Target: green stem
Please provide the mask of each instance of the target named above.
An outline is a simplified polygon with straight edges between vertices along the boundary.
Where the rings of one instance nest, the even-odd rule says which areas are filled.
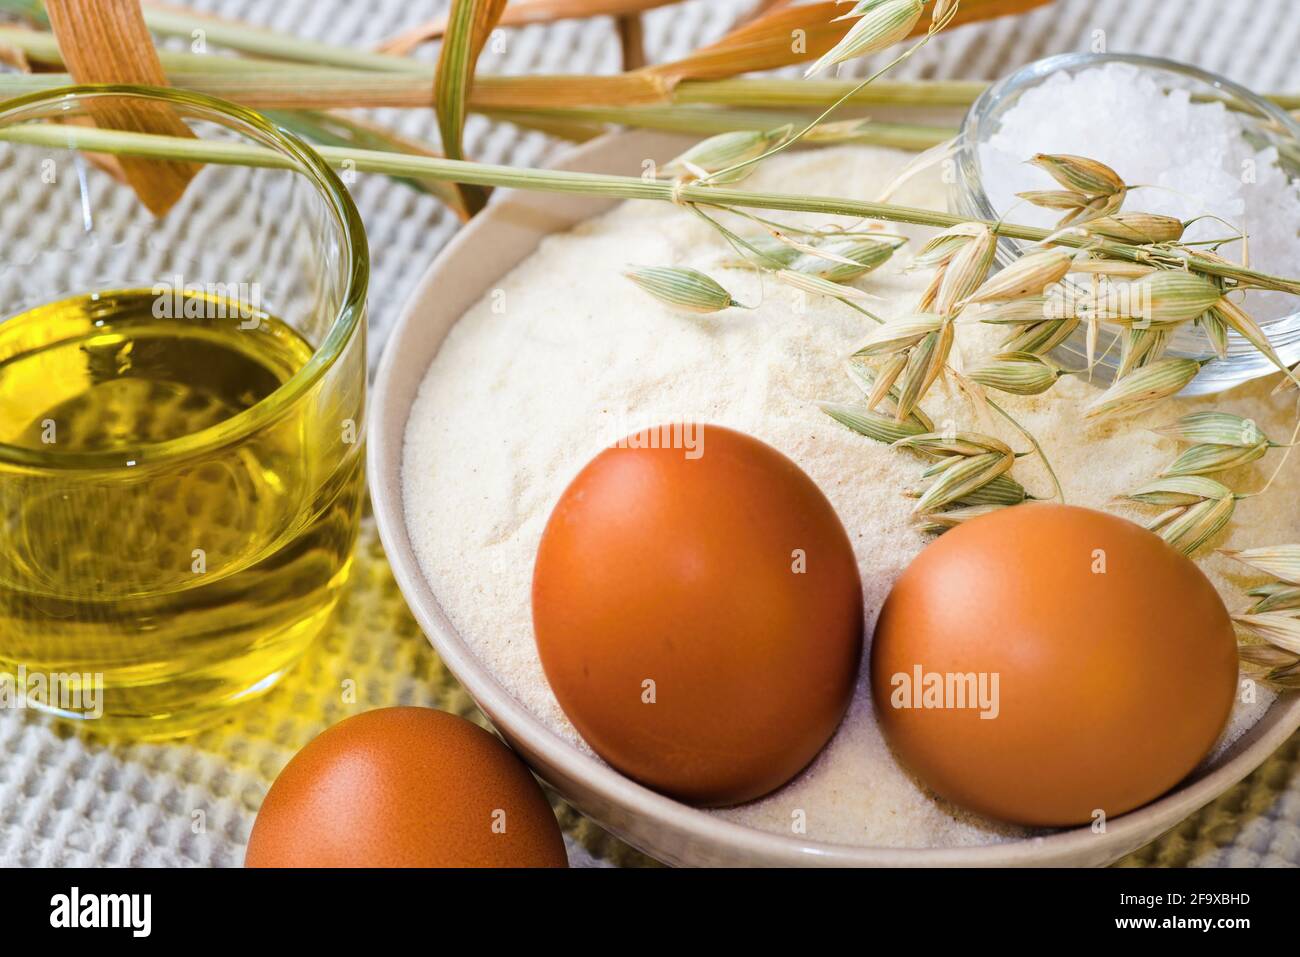
[[[357,170],[396,175],[418,176],[461,183],[624,199],[651,200],[791,211],[890,221],[943,229],[974,220],[942,212],[907,206],[813,195],[770,193],[614,175],[523,168],[369,150],[320,147],[320,154],[335,166],[349,163]],[[0,129],[0,139],[49,147],[223,164],[286,168],[292,163],[275,151],[245,143],[160,136],[66,125],[28,124]],[[1240,284],[1300,294],[1300,280],[1285,278],[1191,254],[1186,256],[1066,233],[1052,240],[1062,246],[1091,248],[1113,259],[1189,267],[1200,273],[1231,279]],[[1000,236],[1034,243],[1052,235],[1048,230],[1006,223],[981,221]]]
[[[795,126],[808,122],[805,114],[761,111],[668,106],[652,107],[585,107],[515,110],[491,108],[481,111],[490,118],[510,121],[535,122],[541,118],[583,124],[598,124],[704,135],[736,131],[762,131],[788,124]],[[951,139],[957,131],[950,127],[864,121],[850,133],[836,139],[836,144],[851,143],[920,151]]]

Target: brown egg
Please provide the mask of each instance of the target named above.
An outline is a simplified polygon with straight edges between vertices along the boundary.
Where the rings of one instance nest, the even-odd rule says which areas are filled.
[[[458,717],[429,708],[395,707],[362,713],[331,727],[305,746],[285,767],[266,796],[251,834],[244,864],[251,867],[567,867],[562,834],[543,792],[524,764],[497,737]]]
[[[1193,562],[1139,525],[1098,511],[1049,504],[1027,504],[992,513],[951,530],[925,549],[897,581],[880,615],[871,654],[872,695],[887,738],[901,761],[938,794],[984,815],[1026,825],[1063,826],[1113,817],[1159,797],[1191,771],[1211,748],[1230,714],[1238,671],[1234,633],[1227,611],[1215,589]]]
[[[809,762],[833,734],[849,702],[861,654],[863,624],[860,580],[849,540],[831,505],[812,480],[783,454],[751,437],[722,427],[703,426],[697,450],[685,449],[680,425],[672,441],[656,429],[637,434],[594,458],[563,493],[544,531],[535,566],[532,600],[537,643],[545,673],[563,710],[593,749],[621,772],[659,791],[699,805],[728,805],[758,797],[784,784]]]

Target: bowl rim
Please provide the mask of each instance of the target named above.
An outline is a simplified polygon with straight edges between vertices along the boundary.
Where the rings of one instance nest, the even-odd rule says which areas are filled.
[[[410,403],[397,393],[397,378],[421,351],[404,347],[426,321],[423,306],[464,248],[523,207],[519,190],[501,191],[484,212],[460,230],[435,258],[409,296],[383,350],[372,391],[372,417],[367,445],[369,482],[377,527],[397,584],[430,643],[450,671],[504,736],[608,802],[696,844],[724,847],[762,863],[779,865],[938,866],[1046,865],[1068,862],[1071,857],[1097,856],[1101,841],[1121,855],[1179,823],[1255,769],[1300,727],[1300,695],[1279,697],[1258,722],[1229,747],[1230,759],[1149,804],[1107,821],[1104,833],[1098,835],[1086,826],[1010,841],[968,846],[919,848],[837,844],[759,830],[682,803],[646,788],[561,738],[507,691],[457,632],[425,578],[411,544],[405,518],[400,474]],[[553,167],[597,172],[621,155],[647,156],[670,155],[664,147],[685,142],[671,134],[637,132],[607,134],[566,152]],[[638,845],[619,828],[593,814],[597,822]],[[417,374],[420,379],[441,343],[441,337]],[[559,788],[561,795],[581,807],[584,802]],[[611,209],[618,200],[601,203]]]

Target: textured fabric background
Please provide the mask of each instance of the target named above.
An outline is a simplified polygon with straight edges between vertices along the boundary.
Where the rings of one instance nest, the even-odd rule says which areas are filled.
[[[430,705],[474,716],[473,704],[441,665],[405,608],[371,528],[367,525],[354,585],[334,628],[281,687],[226,725],[178,745],[104,746],[28,714],[0,712],[0,865],[239,865],[257,807],[276,774],[295,751],[326,727],[353,713],[393,704]],[[1300,0],[1059,0],[1026,16],[954,31],[905,64],[898,76],[994,78],[1025,62],[1052,53],[1093,48],[1100,40],[1110,50],[1155,53],[1193,62],[1263,91],[1300,91]],[[1300,738],[1294,738],[1255,774],[1179,827],[1124,862],[1128,865],[1300,866]],[[368,228],[372,255],[371,342],[376,356],[408,290],[457,225],[434,201],[378,175],[361,175],[352,188]],[[371,46],[445,7],[399,0],[195,0],[196,8],[335,43]],[[504,53],[485,55],[481,69],[492,72],[612,72],[618,69],[617,45],[610,21],[598,19],[511,30]],[[721,34],[753,0],[692,0],[646,15],[646,45],[650,60],[669,59]],[[557,147],[545,137],[471,117],[465,137],[469,154],[480,161],[543,164]],[[559,804],[574,864],[594,865],[650,863]],[[376,116],[412,136],[434,137],[433,117],[425,111],[379,111]],[[344,704],[343,686],[355,681],[356,702]]]

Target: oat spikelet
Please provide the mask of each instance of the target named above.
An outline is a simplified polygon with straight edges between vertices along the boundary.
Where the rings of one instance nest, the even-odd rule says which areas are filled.
[[[1156,432],[1185,442],[1249,448],[1262,443],[1270,446],[1274,445],[1254,420],[1225,412],[1208,410],[1187,415],[1168,425],[1157,428]]]
[[[985,386],[1010,394],[1025,396],[1039,395],[1051,389],[1063,374],[1061,370],[1050,364],[1039,355],[1031,353],[1006,353],[995,356],[984,365],[968,373],[969,378]]]
[[[1201,363],[1195,360],[1178,358],[1165,358],[1151,364],[1114,383],[1109,389],[1086,406],[1084,412],[1085,418],[1094,418],[1145,405],[1175,395],[1188,385],[1200,371]]]
[[[660,168],[660,173],[669,178],[699,169],[707,173],[713,173],[760,156],[789,137],[793,127],[786,125],[775,129],[764,131],[737,131],[722,133],[704,140]],[[750,172],[749,168],[741,172]]]
[[[899,422],[892,416],[887,416],[860,406],[840,403],[823,403],[819,406],[827,415],[856,432],[876,441],[891,445],[899,440],[915,434],[919,434],[925,429],[913,420]]]
[[[1300,655],[1300,619],[1285,613],[1233,615],[1233,621],[1253,634],[1274,646],[1290,653]]]
[[[627,270],[624,274],[644,291],[660,301],[682,311],[700,314],[712,313],[740,304],[733,299],[729,292],[713,279],[702,272],[686,267],[640,267]]]
[[[919,21],[924,10],[922,0],[867,0],[867,4],[861,4],[852,12],[839,19],[861,15],[844,37],[805,72],[806,77],[812,76],[835,64],[886,48],[908,37]]]
[[[932,314],[920,314],[890,321],[873,329],[855,355],[866,356],[890,354],[917,344],[928,335],[938,332],[943,323],[942,317]]]
[[[1065,189],[1089,195],[1102,196],[1125,192],[1127,187],[1123,180],[1112,168],[1095,160],[1080,156],[1067,154],[1050,154],[1038,153],[1030,160],[1031,164],[1043,169]]]
[[[914,511],[921,513],[932,511],[953,503],[966,495],[987,484],[1010,469],[1014,462],[1014,456],[995,452],[990,452],[962,458],[943,472],[918,500]]]
[[[1149,483],[1128,494],[1125,498],[1145,504],[1170,507],[1194,505],[1202,501],[1218,499],[1231,495],[1231,490],[1216,480],[1198,476],[1162,478]]]
[[[1085,233],[1112,239],[1132,245],[1147,245],[1177,242],[1183,236],[1184,224],[1175,217],[1145,213],[1115,213],[1117,214],[1091,220],[1080,227]]]
[[[1253,447],[1241,447],[1207,444],[1198,444],[1187,449],[1160,474],[1165,477],[1207,475],[1245,466],[1258,460],[1267,453],[1270,445],[1266,442],[1260,442]]]
[[[1218,534],[1229,522],[1235,510],[1236,498],[1231,494],[1215,499],[1209,499],[1185,508],[1156,531],[1163,539],[1187,555],[1193,554]]]
[[[992,265],[996,248],[996,238],[991,230],[982,224],[974,224],[972,234],[957,250],[945,267],[938,291],[935,305],[938,312],[943,315],[952,315],[959,311],[959,307],[984,281]]]
[[[1046,250],[1025,255],[1003,269],[987,280],[971,295],[967,298],[966,303],[1017,300],[1043,295],[1047,289],[1063,279],[1070,270],[1073,259],[1070,254],[1059,250]]]
[[[1221,550],[1223,554],[1291,585],[1300,585],[1300,545],[1290,544],[1242,550]]]

